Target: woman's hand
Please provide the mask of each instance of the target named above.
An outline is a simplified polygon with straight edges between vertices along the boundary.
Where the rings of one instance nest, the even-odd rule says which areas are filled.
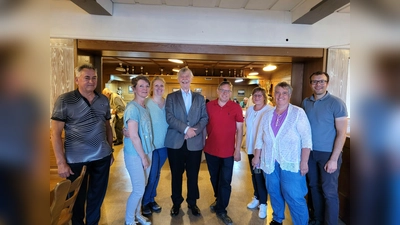
[[[141,158],[142,162],[143,168],[146,169],[150,166],[149,160],[148,160],[147,156],[145,156]]]
[[[128,130],[125,126],[123,129],[123,133],[124,137],[130,138],[128,137],[130,137],[129,134]]]
[[[255,157],[252,159],[252,163],[253,169],[258,165],[260,164],[260,158],[259,157]]]
[[[302,161],[300,163],[300,172],[302,176],[306,175],[307,174],[309,170],[308,166],[308,162]]]

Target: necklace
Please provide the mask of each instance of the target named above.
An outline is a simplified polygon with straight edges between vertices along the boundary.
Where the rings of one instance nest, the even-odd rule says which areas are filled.
[[[276,118],[275,123],[275,127],[277,127],[281,125],[282,125],[283,121],[285,116],[282,115],[285,115],[288,109],[286,108],[285,110],[281,111],[280,115],[277,111],[278,110],[275,110]]]
[[[279,115],[278,113],[276,119],[275,123],[275,127],[277,127],[280,123],[280,118],[282,117],[283,113]]]

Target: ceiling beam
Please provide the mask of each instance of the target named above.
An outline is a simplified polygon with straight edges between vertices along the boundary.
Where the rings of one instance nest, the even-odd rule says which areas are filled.
[[[279,47],[266,47],[244,46],[205,45],[189,44],[168,44],[158,43],[136,42],[109,41],[97,40],[89,40],[79,39],[77,43],[77,47],[79,50],[94,51],[113,52],[117,55],[107,55],[110,56],[123,57],[124,55],[145,53],[149,54],[152,53],[165,54],[167,55],[173,53],[202,54],[221,54],[225,56],[231,55],[234,56],[271,56],[304,57],[319,58],[323,57],[323,48],[301,48]],[[166,56],[163,58],[169,58],[173,56]],[[126,56],[130,58],[135,56]]]
[[[350,0],[322,0],[324,1],[318,0],[305,0],[302,4],[292,11],[292,24],[306,24],[311,25],[328,16],[337,10],[350,3]]]
[[[113,2],[110,0],[71,0],[71,1],[90,14],[97,15],[103,15],[112,16],[113,10]]]

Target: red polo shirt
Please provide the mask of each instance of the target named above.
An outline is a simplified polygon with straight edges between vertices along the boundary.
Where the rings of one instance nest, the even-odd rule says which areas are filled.
[[[219,157],[224,158],[230,157],[234,155],[235,146],[236,124],[238,122],[243,122],[243,113],[240,105],[229,100],[223,107],[219,106],[217,98],[216,100],[210,101],[206,106],[209,119],[206,129],[207,129],[208,137],[205,144],[204,151],[205,152],[211,155]]]

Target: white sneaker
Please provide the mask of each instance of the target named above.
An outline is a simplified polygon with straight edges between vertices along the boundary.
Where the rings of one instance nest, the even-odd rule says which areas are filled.
[[[144,215],[136,215],[136,218],[138,222],[142,225],[151,225],[151,223],[148,218],[143,216]]]
[[[267,205],[265,204],[260,204],[259,207],[259,215],[258,213],[259,218],[264,219],[266,218],[267,214]]]
[[[255,196],[251,199],[253,200],[247,205],[247,208],[252,209],[257,208],[255,207],[259,206],[259,201]]]

